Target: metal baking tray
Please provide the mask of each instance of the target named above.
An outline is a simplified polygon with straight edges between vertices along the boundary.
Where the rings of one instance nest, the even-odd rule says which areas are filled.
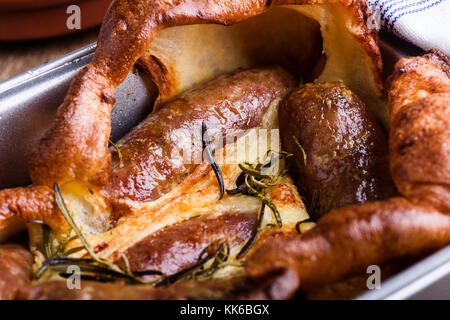
[[[31,151],[53,119],[56,110],[63,100],[73,77],[81,69],[91,61],[96,47],[94,43],[64,56],[0,83],[0,189],[28,184],[30,181],[27,170],[27,162]],[[133,69],[122,84],[117,88],[116,97],[116,103],[112,111],[112,134],[111,139],[114,141],[121,137],[142,120],[150,113],[153,103],[149,97],[155,96],[154,92],[155,86],[137,69]]]
[[[30,184],[27,169],[27,162],[32,149],[44,131],[50,124],[57,108],[63,100],[71,80],[78,71],[91,61],[96,46],[94,43],[60,58],[0,83],[0,189]],[[383,282],[380,289],[368,291],[356,299],[450,299],[450,245]],[[112,112],[112,140],[118,139],[144,118],[150,111],[154,101],[149,98],[156,89],[140,70],[133,70],[117,89],[116,102]],[[385,65],[384,74],[385,79],[391,72],[394,64],[402,56],[422,54],[421,50],[391,35],[382,33],[380,44]]]

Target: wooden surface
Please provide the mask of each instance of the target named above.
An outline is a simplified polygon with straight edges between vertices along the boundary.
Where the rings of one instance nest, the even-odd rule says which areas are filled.
[[[4,80],[52,60],[81,47],[96,41],[98,33],[98,28],[93,29],[76,34],[50,39],[28,41],[22,42],[0,42],[0,81]]]

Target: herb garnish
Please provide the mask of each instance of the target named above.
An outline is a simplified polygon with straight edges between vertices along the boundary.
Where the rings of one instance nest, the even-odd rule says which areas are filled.
[[[115,148],[118,154],[119,160],[119,168],[123,168],[124,167],[123,158],[121,151],[118,145],[116,145],[113,141],[109,139],[109,143]]]
[[[249,195],[257,197],[267,206],[272,210],[274,217],[279,227],[282,227],[282,222],[280,214],[273,202],[264,194],[267,188],[277,185],[286,171],[286,170],[279,171],[278,162],[282,159],[292,156],[292,154],[283,151],[279,152],[267,151],[266,159],[270,154],[270,161],[263,163],[251,164],[247,162],[238,164],[242,172],[236,181],[237,185],[237,189],[227,190],[228,195],[234,195],[240,193],[245,195]],[[278,171],[274,172],[276,168]]]
[[[205,122],[202,122],[202,140],[204,149],[207,157],[209,161],[217,179],[220,189],[220,194],[219,201],[223,198],[225,190],[224,185],[222,174],[220,168],[215,159],[211,148],[210,143],[209,137],[207,131],[207,127]]]
[[[260,229],[261,229],[264,216],[265,207],[265,203],[263,202],[260,208],[258,217],[258,221],[257,226],[255,231],[252,235],[247,241],[238,254],[237,253],[236,259],[240,259],[245,256],[250,249],[256,241],[258,237]]]
[[[293,136],[294,141],[301,151],[303,156],[304,164],[306,167],[307,163],[307,155],[304,149],[300,143],[296,136]]]
[[[44,246],[47,259],[39,269],[36,274],[36,278],[40,278],[48,269],[59,272],[59,275],[63,277],[67,276],[67,267],[71,265],[77,265],[83,273],[81,278],[88,279],[99,279],[99,281],[110,281],[123,280],[129,283],[146,283],[136,276],[149,275],[162,275],[160,271],[152,270],[134,272],[130,270],[128,261],[125,256],[122,256],[125,265],[126,271],[124,271],[117,265],[107,260],[96,255],[93,250],[76,224],[66,206],[58,185],[54,183],[55,201],[61,213],[76,235],[65,242],[56,250],[53,247],[53,241],[49,227],[44,227]],[[83,246],[64,251],[67,243],[78,238],[82,242]],[[86,250],[91,258],[87,259],[73,258],[67,256],[82,250]]]
[[[318,199],[318,190],[316,189],[315,188],[312,192],[311,200],[309,206],[308,210],[309,210],[311,216],[313,215],[317,205]]]
[[[210,277],[220,269],[229,266],[243,266],[243,262],[228,262],[230,246],[227,240],[220,243],[214,242],[205,248],[200,254],[197,263],[172,275],[166,276],[158,270],[132,271],[126,256],[122,256],[125,270],[105,259],[97,256],[77,225],[66,206],[58,185],[54,183],[54,190],[56,203],[61,213],[76,235],[62,243],[55,249],[53,246],[55,241],[49,228],[44,225],[44,244],[46,260],[38,271],[35,277],[39,278],[48,270],[56,271],[62,277],[66,278],[71,275],[67,272],[67,267],[73,265],[78,266],[82,272],[81,279],[108,282],[122,280],[128,283],[145,283],[157,286],[171,284],[179,281],[203,279]],[[246,162],[238,164],[242,171],[236,182],[239,186],[233,190],[226,190],[229,195],[240,193],[257,197],[262,200],[262,204],[259,213],[256,231],[248,240],[236,257],[238,259],[242,258],[249,250],[256,241],[262,226],[265,206],[271,208],[278,226],[282,226],[281,217],[275,205],[266,195],[266,189],[277,184],[286,171],[274,171],[275,163],[292,155],[285,152],[276,153],[269,151],[266,156],[270,155],[270,160],[263,164],[250,164]],[[206,131],[206,125],[202,122],[202,136],[206,153],[218,180],[221,190],[220,201],[224,193],[224,185],[220,169],[213,156]],[[87,251],[91,258],[73,258],[67,256],[83,250]],[[149,282],[144,282],[137,276],[153,275],[160,276],[160,280]],[[67,243],[79,238],[83,246],[73,248],[66,250]],[[216,247],[213,253],[210,253],[212,247]]]
[[[200,280],[209,278],[220,269],[229,266],[243,266],[243,263],[236,263],[228,262],[230,251],[230,246],[227,240],[220,242],[220,240],[212,243],[203,249],[198,258],[197,262],[193,265],[165,278],[156,284],[155,287],[172,284],[178,282],[189,280]],[[214,259],[208,268],[204,266],[212,259]]]
[[[248,162],[240,163],[239,166],[242,171],[241,175],[237,178],[236,183],[237,187],[231,190],[227,190],[228,195],[243,194],[258,197],[262,203],[258,215],[258,221],[257,226],[254,232],[244,245],[236,257],[238,260],[245,256],[256,241],[259,235],[263,223],[265,207],[268,206],[271,210],[277,223],[280,228],[282,227],[282,220],[279,212],[275,205],[266,195],[267,188],[276,186],[287,171],[284,169],[280,171],[277,163],[282,159],[292,156],[292,154],[285,152],[278,152],[268,151],[266,155],[266,160],[270,154],[270,159],[264,163],[250,164]]]

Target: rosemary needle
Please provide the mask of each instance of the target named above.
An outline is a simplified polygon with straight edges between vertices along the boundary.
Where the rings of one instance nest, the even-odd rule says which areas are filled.
[[[247,186],[249,193],[261,199],[261,201],[271,209],[277,223],[280,228],[282,227],[282,221],[281,216],[279,212],[273,202],[263,194],[257,190],[250,184],[248,180],[248,176],[246,176],[245,182]]]
[[[119,160],[119,168],[123,168],[124,166],[123,161],[123,157],[120,149],[118,145],[116,145],[113,141],[109,139],[109,143],[115,148],[118,154]]]
[[[260,229],[261,228],[264,216],[265,207],[265,203],[263,202],[260,208],[259,213],[258,221],[255,232],[252,235],[247,241],[238,254],[237,253],[236,259],[240,259],[245,256],[250,249],[256,241],[258,237]]]
[[[225,190],[224,185],[222,174],[220,168],[215,159],[211,149],[209,137],[207,131],[206,123],[202,121],[202,139],[204,147],[205,152],[217,179],[218,183],[220,187],[220,194],[219,201],[223,198]]]
[[[225,240],[218,245],[216,241],[205,247],[199,255],[197,262],[193,265],[165,278],[161,281],[155,284],[155,287],[172,284],[176,282],[187,280],[194,280],[205,279],[211,276],[220,269],[230,265],[239,266],[243,265],[239,263],[230,263],[226,261],[229,259],[230,247],[229,242]],[[209,267],[205,269],[205,264],[212,259],[214,259]],[[217,247],[214,253],[207,253],[213,247]]]
[[[135,273],[130,269],[130,265],[126,257],[122,256],[126,271],[124,272],[120,267],[113,263],[96,255],[93,250],[76,224],[66,206],[58,185],[54,183],[55,200],[57,205],[63,216],[77,236],[71,238],[62,245],[63,250],[67,243],[77,238],[82,242],[83,246],[74,248],[62,253],[66,256],[52,256],[48,257],[36,274],[36,278],[40,278],[46,270],[51,269],[55,271],[60,271],[63,278],[67,273],[65,273],[67,267],[71,265],[77,265],[84,274],[81,275],[86,279],[91,279],[101,281],[113,281],[121,279],[131,283],[146,283],[135,277],[137,274],[142,275],[162,275],[161,272],[154,270],[146,270]],[[67,256],[82,250],[86,250],[92,259],[72,258]],[[51,238],[44,233],[46,252],[47,255],[55,255],[51,245]],[[57,254],[61,251],[58,249]]]
[[[294,141],[298,147],[299,147],[301,151],[303,156],[304,164],[306,167],[307,163],[307,155],[304,149],[296,137],[297,136],[293,136]]]
[[[74,232],[75,232],[80,240],[83,244],[86,250],[93,259],[99,262],[101,262],[100,260],[94,252],[92,248],[88,242],[87,242],[82,233],[74,221],[66,206],[61,194],[59,187],[57,183],[54,183],[55,200],[58,207],[61,213]]]

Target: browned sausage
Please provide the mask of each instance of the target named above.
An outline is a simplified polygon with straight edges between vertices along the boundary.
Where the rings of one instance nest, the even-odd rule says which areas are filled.
[[[258,126],[272,101],[284,98],[295,85],[293,77],[279,67],[266,67],[257,69],[251,69],[219,77],[198,88],[183,94],[154,113],[131,131],[128,135],[118,142],[123,158],[123,164],[120,168],[117,153],[113,159],[108,190],[111,198],[117,199],[124,198],[140,201],[147,201],[154,200],[169,191],[197,166],[191,158],[191,163],[184,163],[172,156],[172,151],[192,144],[191,135],[200,136],[202,122],[206,123],[207,127],[219,132],[228,130],[239,129],[244,130]],[[201,145],[195,144],[191,150],[201,150]],[[175,134],[179,129],[183,129],[186,135]]]
[[[284,148],[295,156],[290,163],[291,167],[297,174],[299,188],[313,206],[311,210],[314,217],[319,217],[333,209],[347,205],[385,198],[392,190],[388,169],[387,138],[375,119],[368,112],[363,102],[342,83],[323,83],[319,84],[307,84],[294,91],[283,103],[279,111],[281,136]]]
[[[165,274],[171,275],[196,263],[203,249],[216,241],[229,240],[229,245],[239,245],[250,237],[256,227],[256,214],[251,212],[247,213],[241,212],[237,213],[231,212],[218,216],[214,215],[210,216],[202,216],[188,220],[178,224],[169,226],[155,233],[150,235],[126,250],[125,254],[129,260],[131,269],[135,271],[150,270],[158,270]],[[121,264],[122,258],[115,262]]]

